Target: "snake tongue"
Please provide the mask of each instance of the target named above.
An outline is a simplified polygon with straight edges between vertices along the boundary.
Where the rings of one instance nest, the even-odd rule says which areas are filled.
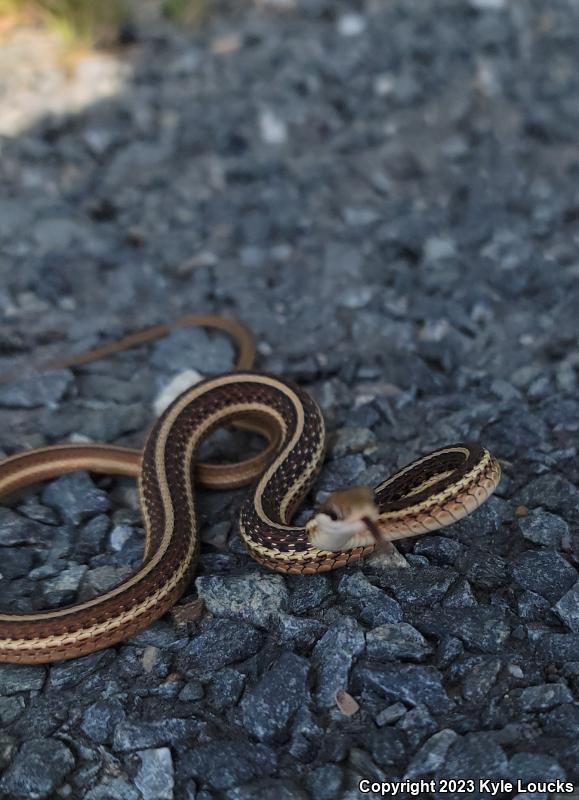
[[[362,521],[365,525],[368,531],[372,536],[377,544],[382,541],[382,537],[379,528],[374,521],[366,516],[362,517]]]

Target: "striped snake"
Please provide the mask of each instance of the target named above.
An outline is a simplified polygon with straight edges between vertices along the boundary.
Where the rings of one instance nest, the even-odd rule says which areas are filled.
[[[413,462],[374,488],[356,487],[333,493],[303,528],[291,525],[292,516],[310,489],[322,465],[325,448],[325,424],[319,408],[309,394],[285,380],[251,370],[255,347],[251,335],[239,322],[218,317],[193,315],[125,338],[67,360],[39,366],[46,367],[75,366],[154,339],[178,327],[201,325],[226,331],[236,340],[238,348],[237,372],[204,380],[183,393],[170,405],[153,426],[142,451],[106,445],[56,445],[20,453],[0,461],[0,496],[4,497],[25,486],[78,469],[137,477],[145,532],[143,565],[123,582],[96,598],[58,609],[21,614],[0,614],[0,662],[40,663],[64,660],[104,648],[139,632],[171,608],[188,586],[199,550],[199,537],[193,481],[214,489],[253,485],[240,510],[239,531],[253,559],[273,571],[295,574],[316,573],[348,565],[371,553],[382,542],[436,530],[459,520],[476,509],[495,490],[501,474],[497,460],[476,442],[447,446]],[[198,462],[199,445],[217,428],[232,423],[259,433],[269,441],[265,449],[258,455],[237,464],[207,464]],[[18,373],[9,373],[0,379],[7,381]]]

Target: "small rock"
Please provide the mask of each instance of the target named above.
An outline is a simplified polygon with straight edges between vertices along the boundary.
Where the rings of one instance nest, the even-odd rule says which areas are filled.
[[[199,669],[207,672],[211,672],[233,663],[243,661],[256,653],[262,645],[263,635],[251,625],[228,619],[213,619],[204,623],[199,632],[180,655],[179,662],[186,669]]]
[[[573,696],[569,689],[563,684],[545,684],[528,687],[517,692],[517,704],[523,712],[540,711],[548,710],[558,705],[573,702]]]
[[[437,635],[441,637],[450,634],[460,639],[468,646],[489,653],[499,653],[510,634],[510,628],[500,611],[490,607],[479,607],[475,608],[451,609],[434,608],[426,610],[414,620],[415,626],[427,633]]]
[[[434,262],[444,259],[453,257],[456,253],[456,245],[454,241],[447,237],[429,237],[424,244],[424,256],[426,260]]]
[[[410,709],[404,717],[400,721],[397,726],[399,730],[403,731],[413,749],[419,746],[426,738],[434,733],[438,730],[439,726],[427,709],[423,704],[417,704],[414,708]]]
[[[32,665],[0,664],[0,696],[6,696],[18,693],[24,691],[38,691],[42,689],[46,678],[46,668],[43,666]]]
[[[196,385],[203,379],[203,375],[198,371],[190,369],[185,369],[177,374],[159,393],[156,397],[153,403],[153,408],[157,417],[163,413],[176,398],[188,389]]]
[[[366,648],[369,656],[374,659],[386,661],[394,661],[399,659],[417,661],[421,661],[432,652],[432,648],[418,631],[407,623],[401,622],[396,624],[389,624],[381,625],[368,632],[366,636]]]
[[[317,671],[317,690],[316,694],[317,702],[326,709],[334,705],[337,690],[348,688],[350,670],[355,660],[363,651],[365,643],[364,634],[357,622],[348,616],[339,619],[324,635],[315,646],[313,653],[313,663]]]
[[[78,684],[83,679],[92,674],[112,661],[114,658],[113,652],[106,650],[102,650],[88,655],[52,665],[50,669],[49,684],[51,688],[62,689],[69,688]]]
[[[50,739],[32,739],[24,742],[4,774],[0,782],[0,790],[7,793],[8,797],[23,798],[45,798],[58,788],[67,774],[73,769],[75,762],[72,752],[62,742]]]
[[[561,705],[544,715],[541,720],[541,725],[545,733],[550,736],[570,738],[575,740],[579,733],[579,706],[575,703],[570,703]]]
[[[326,600],[331,597],[333,593],[330,581],[326,575],[320,574],[299,576],[292,582],[290,598],[289,599],[289,611],[293,614],[300,615],[312,610],[321,608]]]
[[[110,565],[105,565],[89,569],[84,574],[81,586],[79,592],[79,599],[82,601],[88,600],[101,595],[119,584],[133,572],[132,568],[128,566],[123,566],[117,567]]]
[[[52,608],[74,600],[83,576],[88,568],[84,565],[71,563],[68,567],[53,578],[44,581],[43,586],[43,594],[46,600],[47,606]]]
[[[397,721],[403,717],[407,712],[406,707],[401,703],[397,702],[387,707],[378,713],[375,717],[376,724],[380,727]]]
[[[555,605],[554,610],[573,633],[579,634],[579,581],[577,581]]]
[[[55,371],[35,373],[12,382],[0,386],[0,407],[23,408],[35,408],[43,406],[56,406],[73,383],[73,374],[68,370]]]
[[[367,754],[360,751],[354,751],[353,757],[359,764],[358,769],[363,768],[366,762],[368,765],[373,762],[384,769],[390,768],[399,768],[404,761],[405,757],[405,751],[403,735],[397,729],[389,727],[384,727],[378,730],[372,730],[367,740],[367,746],[370,752],[372,758],[370,759]]]
[[[359,14],[351,13],[346,13],[339,17],[338,22],[338,30],[339,34],[345,37],[353,37],[362,34],[366,28],[366,21],[365,17]]]
[[[378,669],[371,667],[357,667],[355,671],[354,689],[362,692],[366,687],[373,690],[390,701],[400,701],[413,706],[423,704],[433,713],[443,713],[450,709],[451,703],[442,684],[442,677],[440,672],[432,667],[413,665],[398,665],[394,666],[383,666]]]
[[[541,620],[545,617],[545,613],[551,608],[549,601],[534,592],[524,590],[517,598],[517,609],[522,620]]]
[[[331,455],[336,458],[341,458],[349,454],[366,452],[375,447],[376,441],[375,435],[369,430],[365,428],[353,427],[344,427],[337,431],[333,439],[331,447]]]
[[[579,650],[579,635],[575,634],[558,634],[549,632],[540,636],[536,646],[537,654],[547,663],[563,664],[575,659]]]
[[[259,127],[262,141],[266,144],[277,146],[285,144],[288,138],[288,133],[287,126],[283,119],[270,108],[264,108],[259,115]]]
[[[366,470],[366,465],[362,456],[358,454],[352,454],[329,462],[325,466],[317,485],[318,489],[316,496],[316,502],[323,502],[327,495],[332,492],[345,487],[354,485],[358,483],[358,477]]]
[[[485,698],[495,682],[501,668],[501,661],[497,658],[484,658],[470,671],[463,681],[462,688],[463,697],[467,700],[478,704]]]
[[[464,646],[460,639],[453,636],[443,634],[440,639],[439,645],[437,649],[436,658],[436,665],[443,668],[447,667],[463,654],[464,650]]]
[[[282,576],[255,572],[242,576],[205,576],[197,578],[195,583],[199,596],[203,599],[208,610],[215,615],[236,619],[266,628],[283,612],[287,610],[289,599],[287,588]]]
[[[524,538],[537,544],[542,545],[556,549],[561,549],[562,543],[568,541],[569,537],[569,527],[566,521],[560,517],[544,510],[540,509],[532,510],[527,516],[518,519],[519,527]]]
[[[540,476],[532,481],[518,493],[514,501],[530,508],[542,507],[547,510],[561,516],[567,520],[577,520],[579,516],[579,489],[567,479],[555,473],[549,473]]]
[[[452,566],[455,562],[463,548],[460,542],[438,535],[430,535],[419,540],[414,547],[414,552],[419,555],[424,555],[428,558],[430,562],[439,566]]]
[[[545,782],[561,780],[566,780],[567,774],[556,759],[549,755],[538,753],[523,753],[515,753],[509,761],[508,770],[509,778],[513,781],[519,781],[524,785],[534,782]]]
[[[116,552],[120,552],[136,531],[132,526],[123,524],[121,525],[116,525],[110,533],[109,537],[111,548]]]
[[[400,622],[403,617],[402,609],[399,603],[380,589],[369,582],[362,572],[358,571],[350,575],[344,575],[338,586],[339,593],[356,599],[359,610],[360,619],[365,623],[373,627],[385,624]]]
[[[464,572],[467,579],[475,586],[485,589],[495,589],[505,584],[509,576],[507,562],[502,558],[492,553],[485,552],[478,548],[472,547],[463,551],[457,560],[457,569]]]
[[[200,328],[190,328],[173,331],[154,345],[151,364],[166,373],[180,373],[186,370],[194,370],[206,376],[220,374],[231,370],[234,359],[233,345],[226,337],[210,335],[204,330]]]
[[[359,569],[351,574],[344,574],[340,579],[338,586],[338,592],[342,595],[357,599],[361,599],[378,595],[382,596],[382,591],[373,585]]]
[[[97,489],[87,473],[80,472],[65,475],[51,482],[44,490],[42,494],[42,502],[49,506],[56,508],[64,519],[76,526],[88,517],[107,511],[110,506],[109,500],[105,492]]]
[[[222,711],[237,704],[245,685],[246,679],[245,675],[231,668],[223,668],[217,672],[213,679],[208,696],[209,701],[216,710]]]
[[[3,550],[0,565],[0,580],[5,580],[9,581],[21,577],[28,576],[32,566],[33,560],[33,555],[28,549],[20,548],[11,548]]]
[[[448,592],[442,601],[443,608],[453,608],[476,607],[478,604],[469,582],[466,578],[458,580]]]
[[[49,525],[58,525],[60,521],[58,516],[54,510],[36,502],[27,501],[18,508],[19,512],[29,519]]]
[[[122,721],[115,726],[113,741],[113,750],[121,753],[145,749],[156,748],[167,745],[180,745],[190,737],[197,736],[203,725],[198,719],[167,718],[159,721],[147,721],[139,720],[138,722]]]
[[[344,778],[343,772],[340,766],[336,764],[325,764],[310,771],[307,778],[307,785],[311,795],[318,800],[335,800],[340,794]]]
[[[241,704],[244,726],[257,740],[265,742],[284,741],[288,736],[292,719],[299,707],[308,704],[309,696],[307,685],[309,666],[308,661],[292,653],[283,653],[279,659],[261,679],[256,686],[245,694]]]
[[[380,585],[392,592],[400,603],[416,606],[430,606],[442,599],[455,579],[457,574],[447,568],[433,566],[423,567],[424,568],[391,571],[387,574],[380,575]]]
[[[443,764],[449,749],[458,740],[458,736],[452,729],[443,729],[429,738],[417,752],[409,764],[404,777],[405,779],[414,780],[423,776],[436,773]]]
[[[280,643],[283,647],[294,648],[304,650],[308,649],[321,637],[326,630],[326,626],[322,623],[314,619],[294,617],[286,614],[281,614],[278,620],[277,637]]]
[[[475,9],[484,11],[489,10],[500,10],[504,9],[506,0],[469,0],[469,4]]]
[[[342,715],[349,717],[359,712],[360,706],[354,697],[344,690],[341,689],[336,692],[336,706]]]
[[[451,745],[444,761],[436,773],[436,778],[463,778],[468,779],[474,776],[492,776],[497,779],[508,776],[508,764],[506,756],[501,747],[494,741],[492,733],[481,732],[479,733],[468,733],[454,741]]]
[[[174,773],[171,752],[168,747],[145,750],[138,753],[141,761],[140,767],[135,778],[135,784],[140,791],[144,800],[173,800],[174,794]]]
[[[523,553],[513,562],[512,569],[513,576],[519,585],[525,589],[535,592],[544,597],[553,603],[559,600],[571,587],[577,580],[578,576],[577,572],[569,562],[557,552],[544,550],[531,550]]]
[[[110,518],[105,514],[99,514],[88,521],[83,527],[77,536],[77,544],[75,550],[75,554],[82,554],[85,558],[89,558],[98,555],[104,550],[106,537],[110,527]]]
[[[51,529],[46,526],[30,520],[6,507],[0,507],[0,546],[30,545],[43,543],[50,539],[50,535]]]
[[[108,700],[104,699],[94,703],[85,710],[81,724],[81,730],[95,742],[99,744],[105,744],[111,741],[114,729],[117,724],[123,720],[125,716],[123,707],[119,700],[113,699]]]
[[[211,742],[198,745],[186,753],[186,757],[180,762],[181,770],[185,777],[191,777],[218,791],[226,791],[247,783],[257,777],[271,774],[276,769],[276,758],[274,752],[264,745],[238,739],[230,741],[216,739]],[[257,797],[265,797],[260,792]]]
[[[22,713],[25,707],[25,703],[23,697],[0,697],[0,724],[7,726],[19,717]]]
[[[186,702],[194,702],[203,698],[205,693],[203,686],[199,681],[193,680],[187,682],[181,690],[179,694],[179,700]]]

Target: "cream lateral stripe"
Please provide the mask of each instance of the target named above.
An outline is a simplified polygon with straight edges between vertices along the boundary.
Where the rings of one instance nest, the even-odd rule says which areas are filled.
[[[455,470],[447,470],[449,471],[442,472],[426,480],[421,484],[407,493],[405,496],[405,498],[414,496],[424,491],[434,485],[449,477],[453,474]]]
[[[410,471],[415,469],[421,465],[432,459],[440,454],[438,450],[434,455],[430,454],[414,461],[398,471],[392,476],[388,478],[376,487],[373,491],[377,494],[387,486],[398,480],[404,475]],[[470,455],[468,449],[460,447],[452,447],[450,448],[444,448],[444,452],[457,453],[462,453],[467,459]]]
[[[64,617],[85,609],[95,607],[125,591],[145,577],[158,563],[166,551],[172,537],[174,518],[171,500],[166,482],[159,482],[166,518],[165,532],[158,548],[151,560],[124,582],[106,593],[84,603],[57,610],[23,615],[8,615],[0,614],[0,621],[5,622],[19,621],[28,622]],[[194,400],[207,390],[202,383],[199,387],[194,387],[181,397],[169,411],[161,427],[156,444],[155,455],[157,469],[164,469],[164,450],[168,434],[181,412]],[[195,441],[201,439],[205,432],[216,420],[223,418],[223,412],[217,411],[196,429]],[[233,383],[239,383],[242,378],[239,374],[232,374],[211,383],[212,388]],[[269,384],[278,389],[278,384],[251,374],[250,379]],[[243,411],[247,404],[240,404],[239,411]],[[145,520],[148,526],[150,520]],[[147,508],[143,503],[142,508]],[[164,471],[158,474],[164,475]]]
[[[0,648],[7,650],[44,650],[65,645],[92,638],[100,634],[108,632],[134,621],[138,617],[156,606],[158,602],[175,588],[184,575],[187,569],[186,560],[179,571],[175,572],[168,581],[155,592],[147,597],[143,602],[117,614],[98,624],[94,624],[88,627],[68,633],[60,634],[52,634],[45,638],[25,639],[0,639]],[[17,616],[10,619],[18,619]]]
[[[303,405],[295,393],[287,386],[283,386],[277,382],[271,381],[263,376],[264,381],[278,390],[282,390],[283,392],[293,404],[296,415],[296,425],[294,433],[291,439],[281,453],[265,472],[258,484],[255,495],[255,510],[262,521],[267,525],[272,526],[279,530],[289,531],[302,529],[278,524],[271,520],[265,512],[262,503],[262,497],[266,486],[282,463],[286,460],[288,456],[294,449],[302,434],[304,426],[304,416]]]
[[[94,452],[103,451],[112,453],[114,452],[121,456],[131,455],[135,456],[138,451],[131,448],[122,447],[117,445],[106,445],[90,442],[83,443],[77,442],[67,443],[52,445],[28,451],[23,451],[19,453],[8,456],[2,460],[1,465],[2,470],[10,466],[19,461],[26,460],[31,457],[51,456],[61,451],[68,451],[88,449]]]
[[[83,470],[90,470],[98,473],[115,474],[119,473],[131,477],[136,477],[139,473],[138,466],[131,473],[125,464],[120,470],[118,460],[109,459],[105,456],[88,456],[82,457],[72,457],[63,461],[50,464],[41,463],[20,469],[17,472],[0,479],[0,495],[10,492],[21,486],[27,485],[50,478],[55,472],[55,468],[61,475],[63,463],[70,471]]]

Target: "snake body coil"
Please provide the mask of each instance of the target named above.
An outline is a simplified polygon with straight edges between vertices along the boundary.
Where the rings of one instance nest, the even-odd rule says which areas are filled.
[[[324,420],[318,406],[305,392],[283,380],[252,371],[242,371],[203,381],[177,398],[155,424],[148,437],[142,455],[131,450],[97,445],[65,445],[17,455],[0,462],[0,496],[26,484],[78,469],[138,476],[145,531],[144,562],[137,572],[105,594],[88,601],[59,609],[25,614],[0,614],[0,661],[32,663],[55,661],[86,654],[113,644],[145,628],[171,608],[189,584],[199,547],[194,485],[200,443],[216,428],[237,421],[265,435],[270,441],[266,463],[252,458],[226,481],[204,476],[207,485],[241,485],[259,474],[240,512],[240,532],[252,557],[271,570],[289,573],[315,573],[346,565],[375,550],[377,530],[383,540],[402,538],[440,528],[469,514],[492,493],[498,482],[501,470],[493,456],[478,444],[457,444],[417,460],[377,487],[364,512],[351,510],[343,497],[332,501],[343,508],[339,513],[321,509],[305,527],[291,526],[292,516],[309,490],[322,465],[325,446]]]

